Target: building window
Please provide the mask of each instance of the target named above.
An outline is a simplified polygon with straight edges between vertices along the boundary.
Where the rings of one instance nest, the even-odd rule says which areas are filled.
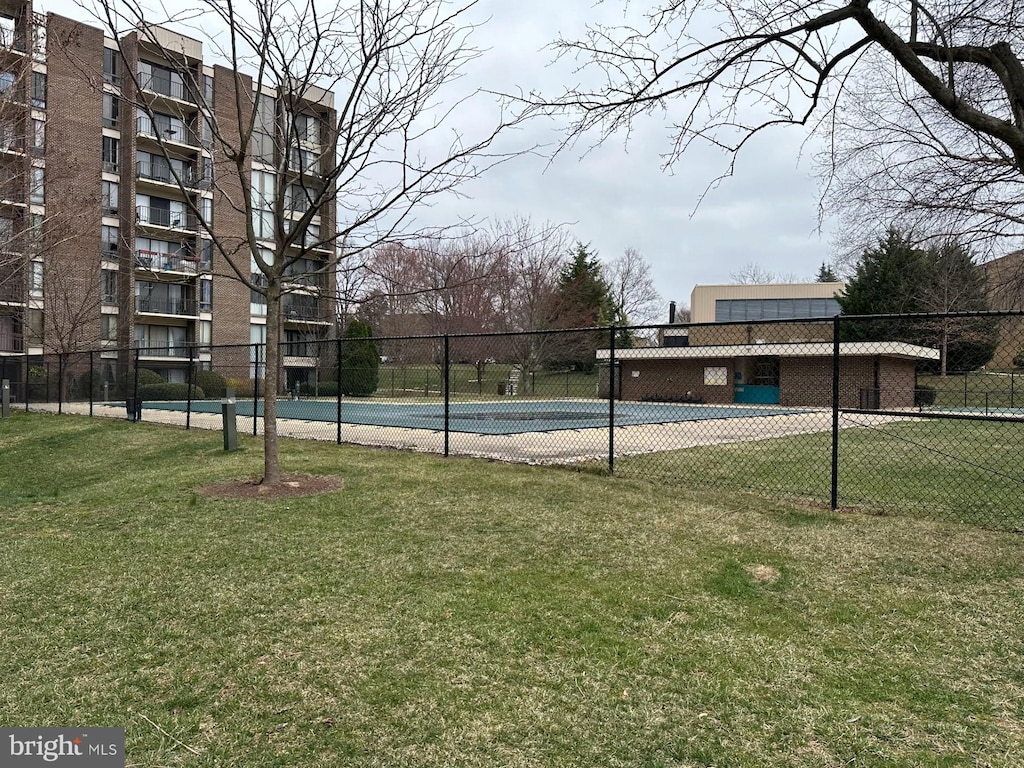
[[[14,251],[15,224],[15,220],[11,218],[0,217],[0,251]]]
[[[185,101],[187,95],[183,78],[179,72],[148,62],[140,61],[137,68],[140,88]]]
[[[199,209],[202,220],[208,228],[212,228],[213,220],[213,215],[212,198],[201,197],[199,200]]]
[[[32,93],[31,100],[32,106],[41,109],[46,109],[46,104],[47,78],[46,74],[38,72],[32,72]]]
[[[104,48],[103,69],[105,82],[118,87],[121,85],[121,71],[119,53],[114,49]]]
[[[263,378],[265,356],[266,334],[266,326],[261,324],[250,324],[250,342],[253,346],[250,349],[250,376],[254,378]]]
[[[255,170],[252,175],[252,187],[253,225],[257,239],[274,240],[274,203],[276,180],[275,174]]]
[[[276,116],[276,109],[275,100],[271,97],[263,95],[258,98],[255,108],[257,112],[253,135],[253,157],[257,160],[272,164],[275,158]]]
[[[199,307],[200,311],[212,311],[212,280],[199,280]]]
[[[0,71],[0,94],[5,98],[13,98],[15,95],[15,90],[16,76],[14,72],[8,71]]]
[[[105,215],[115,215],[118,213],[119,185],[117,182],[107,181],[105,180],[101,182],[101,199],[102,213]]]
[[[113,342],[117,341],[118,319],[117,315],[109,314],[104,314],[100,316],[100,337],[102,341]]]
[[[43,294],[43,263],[38,261],[32,261],[30,264],[30,296],[33,298],[42,298]]]
[[[119,108],[119,99],[115,94],[104,92],[102,97],[103,101],[102,112],[102,123],[104,127],[113,128],[118,128]]]
[[[198,339],[200,348],[200,352],[210,352],[210,347],[212,344],[212,322],[208,320],[200,320],[197,325]]]
[[[119,245],[119,228],[115,226],[101,225],[101,254],[109,258],[116,257]]]
[[[45,201],[45,169],[32,167],[31,172],[30,197],[30,202],[34,204],[43,204]]]
[[[318,151],[312,150],[302,149],[298,147],[292,147],[290,154],[290,170],[302,173],[318,173]]]
[[[37,119],[32,119],[31,151],[33,155],[42,156],[45,152],[45,122]]]
[[[709,366],[704,368],[704,384],[710,386],[726,386],[728,383],[728,369],[724,366]]]
[[[212,109],[212,106],[214,98],[214,77],[203,74],[201,77],[203,92],[203,97],[207,106]]]
[[[777,299],[768,298],[764,299],[716,299],[715,304],[715,322],[830,318],[840,313],[839,302],[834,298],[787,298]]]
[[[9,16],[4,15],[0,17],[0,48],[9,49],[17,49],[16,42],[16,23],[14,18]]]
[[[101,299],[103,304],[108,305],[118,305],[118,272],[114,270],[107,270],[105,269],[101,271]]]
[[[200,240],[200,256],[201,268],[208,270],[212,269],[213,247],[212,240]]]
[[[35,23],[33,31],[33,54],[36,61],[42,63],[46,63],[46,53],[47,47],[46,28],[45,23]]]
[[[102,154],[103,170],[107,172],[117,173],[119,166],[119,140],[112,137],[102,136]]]

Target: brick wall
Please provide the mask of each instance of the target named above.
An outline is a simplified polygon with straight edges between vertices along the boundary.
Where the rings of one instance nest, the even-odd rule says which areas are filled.
[[[226,253],[220,253],[215,247],[213,257],[213,345],[250,344],[250,289],[236,278],[231,263],[248,276],[250,268],[250,255],[246,232],[247,221],[241,202],[249,192],[249,177],[240,178],[236,165],[221,153],[214,151],[213,218],[215,230]],[[247,76],[238,76],[231,70],[221,66],[214,66],[214,104],[215,134],[219,132],[229,146],[237,147],[240,135],[235,102],[236,83],[243,87],[242,104],[252,105],[252,80]],[[239,369],[248,367],[248,349],[215,350],[213,364],[215,368],[226,366]]]
[[[45,305],[47,347],[51,350],[74,335],[87,347],[98,346],[100,305],[101,149],[103,35],[100,30],[51,14],[47,26],[46,182],[45,189],[44,257],[46,262]]]

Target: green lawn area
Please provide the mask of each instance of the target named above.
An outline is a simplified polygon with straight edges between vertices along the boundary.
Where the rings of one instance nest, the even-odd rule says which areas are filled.
[[[1021,462],[1021,447],[1024,443],[1024,423],[923,418],[871,428],[841,429],[839,444],[839,506],[860,507],[870,511],[922,514],[1011,530],[1024,530],[1024,469]],[[829,504],[831,491],[831,432],[656,453],[616,460],[616,472],[623,476],[657,478],[684,478],[687,484],[709,489],[744,489]]]
[[[125,726],[131,766],[808,766],[1010,766],[1024,753],[1024,550],[1018,535],[908,517],[843,514],[678,481],[672,487],[623,477],[283,440],[285,469],[342,476],[346,486],[335,494],[275,501],[213,501],[194,492],[203,483],[256,476],[262,459],[256,442],[242,437],[242,451],[225,454],[218,434],[107,420],[18,413],[0,425],[0,708],[8,725]]]
[[[934,375],[922,375],[918,377],[918,385],[935,388],[935,407],[944,408],[1004,408],[1024,409],[1024,372],[995,372],[977,371],[966,374],[949,375],[945,377]]]

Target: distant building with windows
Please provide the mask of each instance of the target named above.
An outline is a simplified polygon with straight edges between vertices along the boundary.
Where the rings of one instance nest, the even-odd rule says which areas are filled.
[[[239,198],[250,195],[254,230],[272,248],[275,189],[286,189],[284,207],[296,219],[309,207],[305,190],[322,184],[320,159],[333,152],[334,94],[311,87],[297,106],[267,87],[255,93],[251,77],[204,61],[202,42],[160,27],[131,32],[119,40],[108,39],[100,29],[54,14],[35,14],[30,0],[0,0],[0,350],[5,376],[18,382],[35,355],[105,347],[101,363],[103,378],[111,382],[126,365],[124,349],[138,350],[140,363],[172,381],[184,381],[190,361],[199,367],[231,366],[241,375],[260,376],[259,365],[243,348],[242,359],[215,359],[232,353],[214,346],[263,342],[266,337],[266,303],[241,282],[214,247],[203,222],[246,259],[246,214]],[[333,272],[325,268],[333,254],[327,248],[298,265],[283,307],[284,374],[289,388],[312,376],[316,363],[306,343],[326,336],[334,321]],[[238,93],[258,115],[250,158],[251,189],[244,189],[213,137],[217,117],[230,131]],[[330,196],[304,233],[307,243],[335,230],[335,205]],[[278,162],[283,142],[274,140],[285,133],[301,137],[288,163]],[[287,166],[289,177],[277,186],[275,175]],[[143,100],[150,105],[152,116],[136,106]]]
[[[696,286],[691,295],[691,322],[664,328],[660,347],[616,350],[615,376],[617,393],[622,400],[678,401],[717,404],[767,404],[821,408],[831,406],[834,345],[830,319],[841,312],[836,297],[846,288],[844,282],[822,283]],[[923,360],[938,360],[938,350],[900,342],[864,343],[843,343],[839,345],[841,406],[848,408],[906,408],[914,405],[917,364]],[[598,362],[610,359],[609,349],[597,350]]]

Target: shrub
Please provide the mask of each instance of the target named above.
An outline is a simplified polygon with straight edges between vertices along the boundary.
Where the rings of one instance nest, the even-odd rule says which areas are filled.
[[[138,369],[138,384],[140,387],[149,385],[165,383],[165,379],[151,369],[143,368]]]
[[[930,406],[934,405],[936,396],[936,388],[925,385],[918,385],[915,390],[914,401],[915,406],[920,407]]]
[[[224,382],[226,387],[230,387],[234,389],[236,397],[243,398],[253,397],[254,393],[254,383],[252,379],[232,377],[225,377]]]
[[[224,397],[226,385],[225,378],[218,372],[211,370],[199,370],[195,376],[195,384],[206,393],[207,397],[220,399]]]
[[[139,395],[143,402],[148,401],[188,400],[189,386],[185,383],[172,383],[164,382],[159,384],[148,384],[139,388]],[[197,386],[193,385],[192,390],[192,400],[205,399],[206,396],[202,389]]]
[[[303,382],[299,387],[300,395],[313,396],[336,397],[338,390],[337,382],[332,381],[321,381],[317,384]]]

